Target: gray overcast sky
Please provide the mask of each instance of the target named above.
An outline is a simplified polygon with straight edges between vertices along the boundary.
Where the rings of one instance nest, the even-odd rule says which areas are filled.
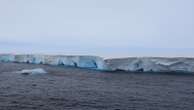
[[[194,56],[194,0],[0,0],[0,53],[34,53],[57,54],[86,54],[117,57],[120,56]]]

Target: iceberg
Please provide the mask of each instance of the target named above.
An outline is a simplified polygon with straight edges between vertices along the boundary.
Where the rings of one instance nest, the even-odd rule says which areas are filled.
[[[39,64],[43,64],[59,66],[69,66],[83,68],[93,69],[107,71],[115,71],[119,70],[133,72],[181,72],[194,73],[194,58],[174,57],[175,58],[159,57],[132,57],[126,58],[106,59],[101,58],[103,57],[93,56],[75,56],[55,55],[34,55],[30,54],[24,55],[1,54],[0,57],[0,62],[9,62],[26,63]]]
[[[44,62],[44,56],[42,55],[15,55],[15,62],[20,63],[26,63],[39,64],[44,64],[45,60]]]
[[[75,67],[86,68],[94,69],[103,70],[105,69],[105,67],[103,58],[95,56],[52,56],[52,58],[47,58],[46,62],[47,61],[48,63],[46,64],[59,65],[71,66]]]
[[[182,58],[184,57],[176,58],[172,58],[154,57],[146,57],[138,58],[133,57],[129,58],[113,59],[106,59],[105,61],[109,68],[109,70],[115,71],[118,70],[128,71],[135,72],[183,72],[194,73],[194,58]]]
[[[10,54],[0,54],[0,62],[14,62],[15,60],[15,56]]]
[[[26,69],[19,71],[14,72],[12,73],[16,73],[24,75],[33,75],[42,74],[46,74],[47,73],[44,69],[40,68],[36,68],[34,69]]]
[[[94,69],[101,70],[105,70],[106,68],[106,64],[104,63],[104,59],[100,57],[96,56],[73,56],[55,55],[56,56],[48,55],[35,55],[31,54],[21,55],[15,55],[7,54],[5,55],[0,55],[0,62],[10,62],[23,63],[40,64],[55,65],[55,66],[59,65],[66,66],[70,66],[84,68]]]

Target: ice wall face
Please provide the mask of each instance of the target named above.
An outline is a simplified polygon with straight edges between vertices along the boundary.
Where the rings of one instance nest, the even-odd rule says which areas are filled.
[[[44,56],[40,55],[15,55],[15,60],[14,61],[18,63],[26,63],[39,64],[44,64],[45,60],[44,62]]]
[[[14,62],[15,60],[15,56],[10,54],[0,54],[0,62]]]
[[[101,70],[105,70],[106,68],[103,58],[95,56],[67,56],[59,55],[55,56],[47,55],[15,55],[5,54],[7,55],[0,55],[0,62],[12,62],[23,63],[40,64],[57,65],[66,66],[70,66],[83,68],[87,68]]]
[[[105,65],[103,58],[102,58],[95,56],[45,56],[45,64],[58,65],[72,66],[75,67],[88,68],[93,69],[104,70],[106,66]]]
[[[108,69],[113,71],[118,70],[128,71],[135,72],[185,72],[194,73],[194,58],[155,58],[150,57],[146,58],[132,58],[114,59],[109,59],[105,60],[105,61],[109,68]]]
[[[54,56],[48,55],[17,55],[5,54],[1,54],[0,57],[0,62],[11,62],[24,63],[41,64],[66,66],[70,66],[83,68],[87,68],[91,69],[113,71],[120,70],[134,72],[183,72],[194,73],[194,58],[171,58],[151,57],[145,57],[139,58],[133,57],[129,58],[113,59],[108,59],[104,60],[103,58],[96,56],[70,56],[58,55]]]

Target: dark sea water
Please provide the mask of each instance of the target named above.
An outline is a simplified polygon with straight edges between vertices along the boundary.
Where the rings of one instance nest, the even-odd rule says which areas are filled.
[[[115,73],[81,69],[69,67],[61,67],[41,65],[26,64],[6,63],[0,63],[0,110],[193,110],[194,108],[193,101],[194,103],[194,75],[172,74],[161,74],[153,73],[155,74],[141,73],[142,74],[119,72],[113,72]],[[44,69],[50,73],[43,75],[24,75],[18,74],[11,72],[17,70],[35,68],[40,68],[40,67]]]

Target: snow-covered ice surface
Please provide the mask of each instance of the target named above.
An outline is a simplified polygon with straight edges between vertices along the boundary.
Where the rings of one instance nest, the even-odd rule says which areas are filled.
[[[181,72],[190,73],[194,73],[194,58],[181,58],[183,57],[177,58],[171,58],[153,57],[146,57],[138,58],[133,57],[129,58],[113,59],[109,59],[105,60],[106,64],[108,65],[108,69],[113,71],[118,70],[128,71],[137,72]]]

